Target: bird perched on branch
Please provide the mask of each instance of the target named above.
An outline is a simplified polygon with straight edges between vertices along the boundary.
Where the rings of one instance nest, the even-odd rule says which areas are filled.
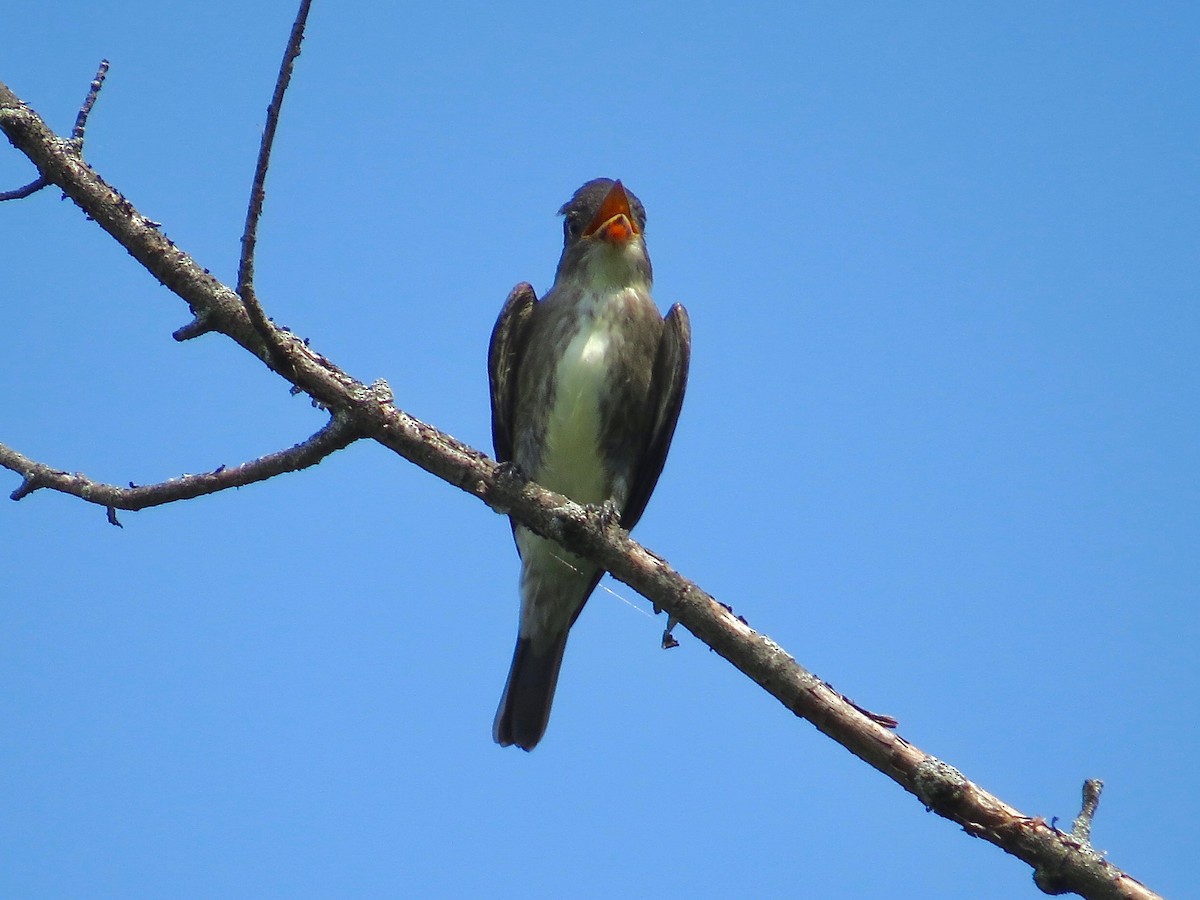
[[[539,302],[530,284],[520,284],[510,293],[492,332],[489,354],[493,441],[498,461],[512,463],[522,475],[581,504],[603,505],[615,512],[626,530],[636,525],[660,476],[683,401],[690,359],[690,327],[686,310],[676,303],[663,318],[651,297],[652,271],[644,240],[645,210],[641,202],[618,181],[597,178],[583,185],[559,211],[564,218],[564,246],[552,288]],[[521,558],[519,631],[509,676],[493,726],[496,743],[533,750],[545,732],[569,631],[604,571],[513,522],[514,537]]]

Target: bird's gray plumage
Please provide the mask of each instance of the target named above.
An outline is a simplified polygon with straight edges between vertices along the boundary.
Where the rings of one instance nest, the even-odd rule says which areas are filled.
[[[564,207],[564,246],[553,287],[540,302],[529,284],[518,285],[510,294],[495,325],[488,354],[493,438],[497,460],[513,463],[524,476],[584,504],[614,503],[624,528],[632,528],[640,518],[662,470],[684,397],[690,357],[690,327],[685,309],[677,303],[663,319],[650,296],[652,270],[643,240],[646,213],[639,200],[610,179],[596,179],[582,186]],[[545,731],[569,630],[604,572],[514,523],[514,535],[522,560],[520,629],[509,678],[493,726],[497,743],[533,749]]]

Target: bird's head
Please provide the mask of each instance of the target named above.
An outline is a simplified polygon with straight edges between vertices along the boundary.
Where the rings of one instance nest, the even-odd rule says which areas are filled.
[[[646,216],[642,203],[617,180],[599,178],[585,183],[559,211],[564,218],[564,246],[556,280],[565,277],[582,277],[622,286],[642,286],[648,289],[652,280],[652,271],[643,236]]]

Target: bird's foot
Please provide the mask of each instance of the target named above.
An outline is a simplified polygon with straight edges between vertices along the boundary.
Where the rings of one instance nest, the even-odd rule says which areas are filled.
[[[523,482],[528,480],[516,463],[512,461],[497,462],[495,473],[497,480],[511,480]]]
[[[589,504],[587,508],[596,516],[597,524],[602,528],[606,530],[620,525],[621,512],[615,501],[610,498],[599,504]]]

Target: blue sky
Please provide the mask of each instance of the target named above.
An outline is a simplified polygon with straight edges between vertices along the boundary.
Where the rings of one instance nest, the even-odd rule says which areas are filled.
[[[1107,780],[1093,839],[1112,861],[1170,897],[1194,891],[1194,825],[1186,811],[1195,768],[1200,565],[1200,140],[1196,10],[1185,4],[778,4],[768,5],[354,4],[317,3],[280,131],[260,242],[258,289],[269,313],[361,380],[388,379],[402,408],[478,447],[490,450],[484,356],[494,316],[515,281],[548,288],[561,244],[555,209],[587,178],[619,176],[646,202],[659,305],[685,302],[694,328],[691,384],[670,461],[636,536],[857,702],[900,718],[902,735],[1031,815],[1074,817],[1084,777]],[[302,474],[105,523],[103,510],[46,491],[0,508],[0,895],[25,897],[758,896],[1037,897],[1025,866],[953,827],[789,713],[688,635],[673,652],[657,649],[662,624],[629,588],[605,581],[574,630],[547,738],[532,755],[495,747],[488,734],[515,637],[517,560],[504,519],[374,445],[361,444]],[[175,344],[187,309],[70,204],[50,191],[1,208],[0,441],[42,461],[113,483],[146,483],[252,458],[306,438],[324,418],[244,352],[217,336]],[[288,3],[86,4],[72,1],[7,12],[0,77],[65,134],[101,56],[113,65],[88,131],[88,161],[205,266],[232,281],[258,135],[293,9]],[[0,186],[30,179],[27,160],[0,151]]]

